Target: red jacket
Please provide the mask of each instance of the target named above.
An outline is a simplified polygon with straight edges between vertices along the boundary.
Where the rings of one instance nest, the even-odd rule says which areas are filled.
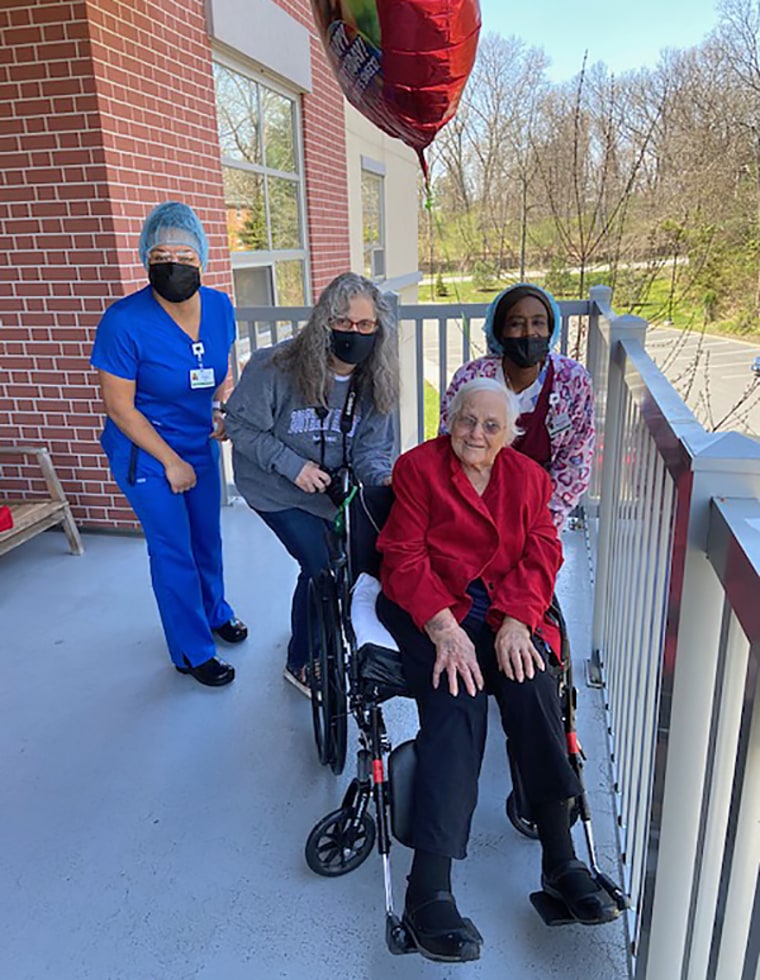
[[[532,630],[540,629],[545,640],[555,651],[559,651],[559,632],[546,617],[563,552],[547,505],[552,491],[550,477],[538,464],[511,448],[505,448],[496,456],[488,487],[482,497],[478,495],[453,452],[448,434],[422,444],[399,457],[394,468],[392,482],[395,499],[388,519],[377,541],[382,558],[380,577],[384,594],[409,613],[419,629],[443,608],[451,608],[458,622],[464,619],[473,603],[465,591],[470,582],[481,577],[491,597],[488,623],[496,631],[507,614],[524,623]]]

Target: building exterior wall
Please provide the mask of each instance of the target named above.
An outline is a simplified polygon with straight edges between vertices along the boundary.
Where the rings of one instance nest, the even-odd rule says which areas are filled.
[[[364,264],[362,229],[362,159],[370,158],[384,169],[386,280],[394,280],[418,272],[417,215],[418,211],[417,190],[420,167],[415,153],[399,140],[391,138],[372,124],[351,105],[346,106],[346,154],[348,165],[348,189],[351,268],[362,272]],[[417,285],[414,281],[400,291],[401,303],[417,302]]]
[[[0,442],[47,444],[78,521],[86,526],[136,527],[135,517],[111,480],[98,440],[103,414],[89,357],[98,320],[109,303],[146,282],[137,254],[138,233],[149,208],[163,200],[179,197],[197,210],[210,239],[210,260],[204,283],[230,291],[231,281],[212,76],[212,48],[205,0],[74,0],[52,3],[41,0],[13,0],[0,8],[0,355]],[[311,20],[309,0],[280,0],[278,6],[310,30],[313,90],[304,96],[302,109],[311,281],[315,292],[350,264],[343,99],[332,77]],[[31,470],[2,463],[3,493],[45,492]],[[255,30],[256,1],[252,0],[250,30]]]

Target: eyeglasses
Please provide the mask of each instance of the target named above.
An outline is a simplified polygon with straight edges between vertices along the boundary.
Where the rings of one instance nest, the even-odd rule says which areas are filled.
[[[457,416],[454,420],[454,427],[472,432],[480,425],[486,435],[491,437],[496,436],[503,431],[503,425],[494,419],[488,419],[483,421],[473,416],[467,415],[463,416]]]
[[[355,327],[361,333],[367,334],[376,331],[378,324],[378,320],[374,319],[368,319],[354,320],[348,317],[334,317],[329,320],[331,326],[340,331],[348,331]]]
[[[149,254],[149,265],[170,262],[185,265],[196,265],[198,262],[198,257],[194,252],[189,250],[177,251],[171,251],[163,249],[154,249]]]

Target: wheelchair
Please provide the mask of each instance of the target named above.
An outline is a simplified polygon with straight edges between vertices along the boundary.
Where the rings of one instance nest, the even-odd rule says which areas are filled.
[[[374,616],[374,606],[380,587],[377,578],[379,558],[373,545],[393,502],[390,488],[361,486],[349,470],[343,474],[343,498],[331,534],[329,567],[310,582],[309,609],[311,648],[310,675],[314,734],[319,761],[339,776],[345,769],[349,715],[353,717],[358,731],[356,774],[349,783],[339,808],[327,814],[311,829],[304,848],[307,866],[318,875],[334,878],[349,873],[365,861],[376,845],[384,866],[386,941],[390,953],[398,955],[417,951],[394,907],[390,868],[391,838],[411,848],[411,804],[416,764],[414,740],[393,747],[384,722],[382,704],[394,696],[410,697],[396,643]],[[562,668],[557,674],[570,763],[582,783],[583,754],[575,730],[576,697],[564,618],[555,599],[552,607],[562,636]],[[586,790],[572,804],[571,821],[582,820],[591,873],[621,912],[629,906],[625,894],[598,866]],[[507,739],[507,752],[512,778],[512,789],[506,799],[506,814],[513,827],[525,837],[539,838]],[[530,894],[531,903],[547,925],[554,926],[576,922],[563,903],[541,891]]]

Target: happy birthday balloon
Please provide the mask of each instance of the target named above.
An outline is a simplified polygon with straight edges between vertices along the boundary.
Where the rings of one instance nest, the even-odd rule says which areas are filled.
[[[422,152],[443,125],[453,117],[474,62],[480,26],[479,0],[311,0],[314,14],[330,63],[348,100],[380,129],[416,150],[425,168]]]

